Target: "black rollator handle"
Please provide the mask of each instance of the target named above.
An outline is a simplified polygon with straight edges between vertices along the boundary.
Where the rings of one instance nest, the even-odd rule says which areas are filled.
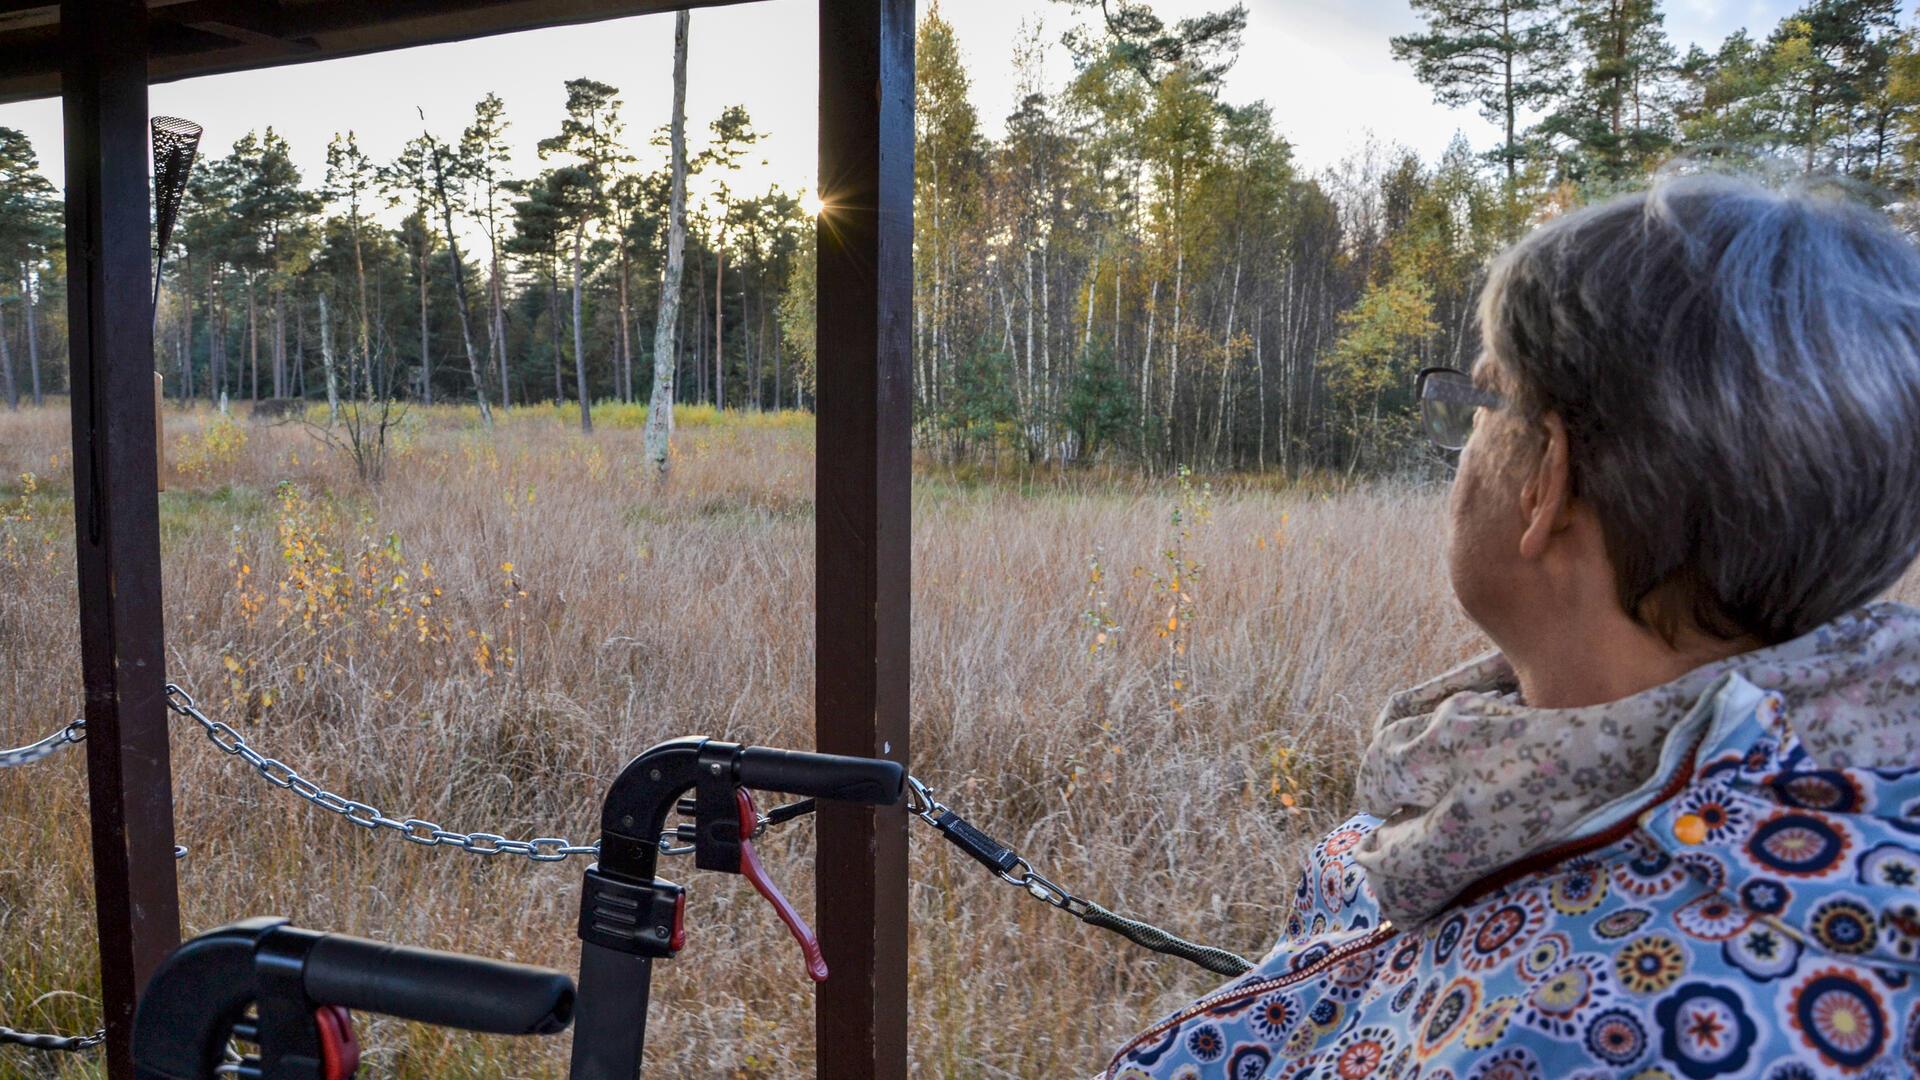
[[[314,943],[307,955],[303,984],[313,1001],[440,1026],[503,1035],[545,1035],[564,1031],[572,1014],[574,988],[572,980],[559,972],[495,960],[330,934]]]
[[[663,837],[693,836],[694,868],[757,875],[759,866],[750,857],[752,804],[738,795],[743,788],[867,806],[892,806],[903,799],[907,773],[900,762],[747,746],[695,737],[663,741],[633,759],[611,786],[602,805],[600,860],[585,871],[578,931],[582,941],[579,1009],[573,1043],[570,1080],[636,1080],[642,1063],[653,961],[672,957],[699,932],[685,928],[686,888],[655,875]],[[690,790],[694,826],[668,829],[668,820]]]
[[[865,805],[892,805],[902,798],[906,771],[898,762],[760,747],[746,747],[739,754],[738,779],[742,787]]]
[[[574,1004],[573,981],[562,973],[499,961],[292,928],[283,918],[253,918],[214,930],[184,943],[163,961],[141,997],[134,1023],[133,1051],[135,1080],[212,1080],[217,1072],[269,1080],[352,1080],[359,1059],[348,1008],[443,1026],[497,1034],[550,1034],[566,1029]],[[258,1053],[235,1064],[227,1061],[227,1048],[234,1041],[258,1047]]]

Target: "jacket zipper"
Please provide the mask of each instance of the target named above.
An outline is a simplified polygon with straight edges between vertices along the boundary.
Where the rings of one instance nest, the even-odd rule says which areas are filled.
[[[1230,989],[1202,999],[1190,1005],[1186,1009],[1135,1037],[1114,1056],[1103,1075],[1111,1076],[1121,1059],[1141,1045],[1148,1043],[1197,1016],[1238,998],[1262,995],[1294,985],[1316,975],[1356,954],[1372,949],[1396,936],[1400,931],[1388,920],[1358,940],[1339,947],[1307,967],[1287,974]]]
[[[1501,887],[1579,854],[1607,847],[1624,839],[1639,827],[1639,818],[1678,795],[1693,778],[1699,750],[1706,737],[1703,731],[1664,788],[1644,807],[1593,837],[1564,844],[1529,857],[1489,875],[1460,892],[1442,911],[1466,905]],[[1195,1002],[1180,1013],[1136,1036],[1113,1057],[1103,1075],[1110,1077],[1122,1058],[1139,1046],[1152,1041],[1197,1016],[1238,998],[1261,995],[1296,984],[1361,951],[1368,950],[1399,934],[1389,920],[1358,941],[1340,947],[1307,968],[1223,992]]]
[[[1699,751],[1707,734],[1703,731],[1665,786],[1646,804],[1596,835],[1557,846],[1524,858],[1482,878],[1463,890],[1441,908],[1441,912],[1468,905],[1496,890],[1528,876],[1542,872],[1568,859],[1613,845],[1639,829],[1641,817],[1674,798],[1693,780]]]

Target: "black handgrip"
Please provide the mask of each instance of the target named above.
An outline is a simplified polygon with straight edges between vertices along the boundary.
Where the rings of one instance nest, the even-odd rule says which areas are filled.
[[[436,1025],[492,1034],[552,1034],[565,1030],[571,1019],[575,994],[572,978],[552,970],[433,950],[393,945],[332,933],[314,944],[307,956],[303,979],[305,991],[314,1001]]]
[[[900,801],[904,792],[905,771],[899,763],[885,760],[821,754],[762,747],[745,747],[740,753],[737,778],[743,787],[869,805],[891,805]]]

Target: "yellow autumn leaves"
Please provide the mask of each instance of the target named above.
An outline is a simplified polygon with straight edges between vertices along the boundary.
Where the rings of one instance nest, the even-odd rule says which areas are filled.
[[[338,671],[369,649],[405,643],[447,656],[461,656],[484,676],[514,665],[513,627],[507,629],[508,642],[500,645],[492,628],[461,625],[443,604],[444,595],[431,560],[409,561],[398,534],[364,531],[353,541],[335,503],[311,496],[295,483],[283,482],[277,487],[274,523],[275,555],[273,573],[263,581],[249,558],[244,538],[237,535],[229,562],[233,575],[231,604],[248,629],[264,624],[276,632],[273,648],[299,647],[300,638],[319,651],[311,659]],[[223,657],[235,697],[251,707],[270,707],[276,692],[255,678],[256,665],[235,646]],[[514,576],[513,562],[500,564],[507,581],[503,610],[527,595]],[[305,663],[293,665],[297,681],[306,679]]]

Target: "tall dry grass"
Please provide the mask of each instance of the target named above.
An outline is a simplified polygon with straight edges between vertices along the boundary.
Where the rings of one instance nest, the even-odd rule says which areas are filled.
[[[454,412],[413,415],[384,485],[372,491],[302,430],[170,412],[170,491],[161,498],[170,674],[262,748],[335,792],[460,830],[592,839],[602,790],[627,758],[658,739],[688,733],[805,748],[812,729],[812,432],[800,424],[709,422],[680,434],[673,483],[659,490],[645,473],[637,431],[606,429],[588,440],[535,409],[485,434]],[[942,473],[915,484],[913,721],[915,770],[950,803],[1070,888],[1203,940],[1257,955],[1276,935],[1301,847],[1344,813],[1367,724],[1385,694],[1480,647],[1447,596],[1438,493],[1390,486],[1335,495],[1085,477],[1013,484]],[[572,968],[580,864],[544,865],[417,848],[359,829],[270,788],[187,726],[176,727],[174,753],[183,918],[189,934],[249,914],[279,913],[305,925]],[[1219,981],[1045,909],[917,829],[913,846],[912,1043],[916,1076],[1084,1076],[1146,1019]],[[650,1075],[778,1078],[811,1074],[811,1001],[794,946],[742,881],[668,866],[692,887],[689,949],[657,970]],[[71,752],[0,779],[0,1024],[78,1032],[98,1020],[82,754]],[[79,685],[66,415],[52,408],[0,415],[0,745],[34,738],[76,714]],[[480,1039],[389,1023],[364,1024],[368,1076],[564,1076],[567,1040]],[[810,909],[811,831],[800,825],[763,844],[773,875]],[[85,1062],[0,1049],[0,1075],[95,1076]]]

